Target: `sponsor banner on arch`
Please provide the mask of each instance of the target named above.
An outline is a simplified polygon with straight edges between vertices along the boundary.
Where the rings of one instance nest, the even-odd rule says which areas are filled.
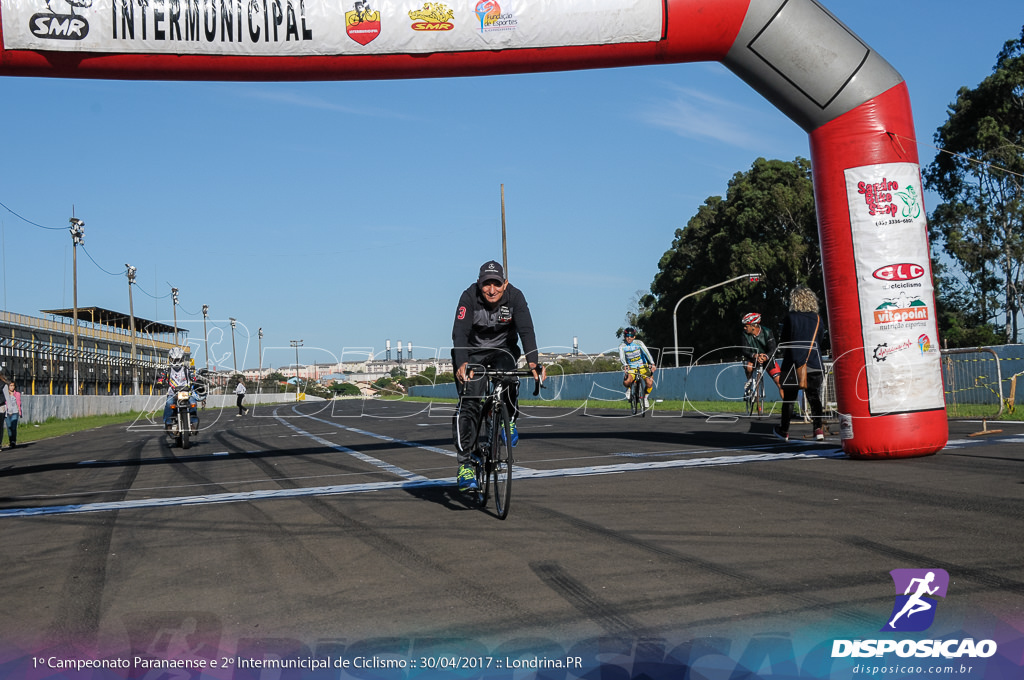
[[[862,327],[870,414],[875,415],[944,408],[934,298],[919,166],[913,163],[891,163],[852,168],[845,171]]]
[[[657,41],[662,37],[664,4],[659,0],[574,0],[570,3],[547,0],[466,0],[451,2],[345,0],[147,0],[1,0],[5,50],[96,52],[116,54],[182,54],[212,56],[300,56],[398,54],[645,42]]]

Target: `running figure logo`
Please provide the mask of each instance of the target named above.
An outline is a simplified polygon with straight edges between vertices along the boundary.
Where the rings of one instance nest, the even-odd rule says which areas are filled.
[[[895,603],[889,622],[880,630],[885,631],[922,632],[931,626],[935,617],[937,601],[933,596],[945,598],[949,581],[949,574],[943,569],[897,569],[890,572],[896,591]]]

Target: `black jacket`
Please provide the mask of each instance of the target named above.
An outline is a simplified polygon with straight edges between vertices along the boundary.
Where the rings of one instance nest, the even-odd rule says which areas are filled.
[[[788,376],[791,370],[806,363],[809,370],[822,371],[820,348],[821,339],[824,329],[819,315],[812,312],[789,312],[784,320],[780,338],[780,346],[783,351],[783,361],[782,370],[784,375]],[[813,340],[813,349],[811,345]]]
[[[507,351],[516,359],[521,355],[517,340],[522,339],[524,353],[529,362],[537,363],[538,350],[532,317],[525,297],[520,290],[509,284],[497,305],[492,310],[486,303],[480,292],[477,284],[473,284],[462,293],[457,308],[452,333],[454,370],[467,362],[471,351],[478,349],[499,349]]]
[[[752,363],[756,363],[756,356],[761,353],[766,354],[771,360],[775,353],[777,345],[776,341],[772,333],[767,327],[762,325],[760,328],[760,333],[756,336],[748,334],[745,331],[741,333],[741,344],[742,348],[741,352],[744,359]]]

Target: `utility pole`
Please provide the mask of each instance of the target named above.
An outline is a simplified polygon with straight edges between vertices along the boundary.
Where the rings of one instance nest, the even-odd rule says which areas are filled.
[[[79,340],[78,317],[77,286],[77,247],[84,244],[84,230],[85,222],[73,216],[69,221],[71,225],[69,229],[73,240],[73,335],[74,341],[73,388],[74,394],[79,395]]]
[[[171,290],[172,294],[172,302],[174,322],[174,340],[176,347],[179,343],[178,338],[178,329],[176,317],[176,308],[178,304],[178,288],[172,286]]]
[[[296,401],[298,401],[299,387],[299,380],[298,371],[299,367],[298,350],[299,347],[303,346],[303,340],[299,339],[300,340],[290,340],[291,346],[295,348],[295,352],[296,360],[295,358],[296,376]]]
[[[129,264],[125,264],[128,282],[130,317],[131,351],[131,367],[132,375],[133,395],[138,396],[139,390],[136,360],[136,333],[133,306],[133,301],[132,286],[135,281],[137,271],[135,267]]]
[[[258,387],[262,379],[262,346],[263,330],[261,326],[258,330],[258,349],[259,353],[258,366]]]
[[[237,358],[235,346],[235,338],[236,318],[229,318],[231,328],[232,340],[232,354],[234,373],[237,374]]]
[[[205,362],[206,370],[209,371],[209,356],[208,345],[207,322],[208,312],[209,306],[205,304],[202,307],[203,320],[204,326],[204,338]]]

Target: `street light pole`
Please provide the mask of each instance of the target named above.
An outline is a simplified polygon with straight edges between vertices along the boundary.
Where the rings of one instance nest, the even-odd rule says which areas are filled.
[[[131,350],[131,364],[133,391],[133,395],[139,396],[139,389],[136,362],[136,333],[133,306],[132,286],[135,281],[137,269],[129,264],[125,264],[128,281],[129,296],[130,318]]]
[[[178,340],[178,330],[176,318],[176,308],[178,304],[178,290],[175,286],[171,288],[172,294],[172,302],[174,322],[174,339],[176,347],[179,343]]]
[[[77,247],[84,244],[84,221],[73,216],[69,221],[71,225],[69,229],[73,240],[73,334],[74,352],[73,375],[73,386],[74,394],[78,396],[79,388],[79,371],[78,356],[79,340],[78,317],[77,286]]]
[[[300,340],[290,340],[291,346],[295,348],[295,353],[296,357],[295,361],[296,381],[296,401],[298,401],[299,380],[298,369],[299,371],[298,348],[303,346],[303,340],[299,339]]]
[[[204,339],[205,361],[205,365],[207,372],[209,369],[209,358],[208,345],[207,322],[208,312],[209,306],[205,304],[202,307],[203,320],[204,326]]]
[[[231,328],[232,336],[232,354],[234,373],[237,374],[237,359],[235,345],[235,338],[236,318],[229,318]]]
[[[258,350],[259,354],[258,363],[258,381],[257,386],[262,382],[262,345],[263,331],[261,326],[258,330]]]
[[[673,326],[674,338],[675,364],[678,369],[679,365],[679,351],[678,332],[676,320],[676,313],[681,302],[686,299],[715,288],[720,287],[745,278],[752,282],[757,282],[762,274],[756,273],[748,273],[727,280],[720,283],[709,286],[683,296],[676,304],[673,310]]]

